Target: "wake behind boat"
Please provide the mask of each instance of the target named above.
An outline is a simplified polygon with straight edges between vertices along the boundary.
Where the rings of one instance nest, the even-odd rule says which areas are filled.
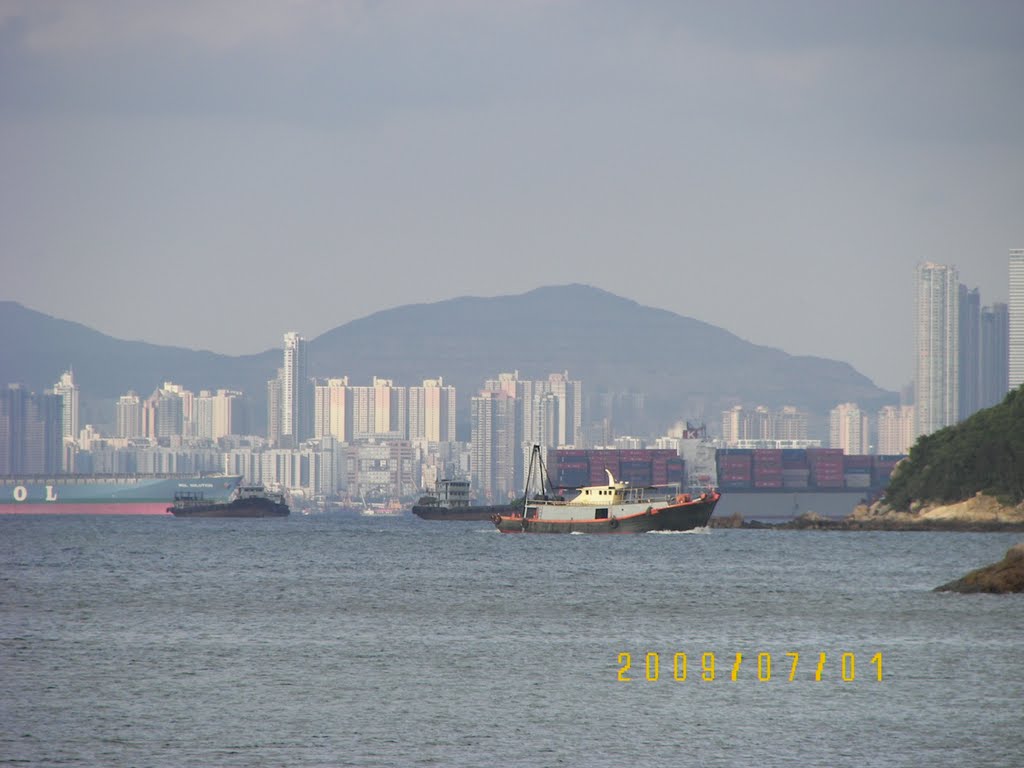
[[[628,483],[617,481],[607,469],[608,485],[581,487],[570,501],[545,491],[546,474],[538,446],[534,444],[526,483],[527,498],[521,510],[510,514],[496,514],[491,519],[501,533],[639,533],[653,531],[684,531],[706,526],[721,495],[715,490],[702,493],[695,498],[689,494],[672,493],[667,486],[632,486]],[[542,492],[531,499],[529,491],[535,468]]]

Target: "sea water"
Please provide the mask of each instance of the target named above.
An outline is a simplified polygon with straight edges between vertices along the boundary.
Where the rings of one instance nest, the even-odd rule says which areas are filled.
[[[500,535],[488,523],[294,516],[281,520],[72,517],[0,517],[0,764],[48,766],[905,766],[1016,766],[1024,761],[1024,596],[934,594],[931,588],[1000,558],[1020,536],[1001,534],[715,530],[701,534],[608,536]]]

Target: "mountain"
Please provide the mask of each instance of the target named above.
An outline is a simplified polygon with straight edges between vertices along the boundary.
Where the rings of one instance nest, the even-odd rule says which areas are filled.
[[[717,410],[737,402],[776,406],[793,403],[823,414],[840,402],[855,402],[870,410],[896,401],[896,394],[882,390],[848,364],[820,358],[788,355],[780,350],[751,344],[720,328],[583,285],[544,287],[520,295],[485,298],[466,297],[429,304],[410,305],[383,311],[326,332],[311,343],[311,372],[315,375],[344,372],[354,381],[368,381],[374,374],[412,385],[424,377],[441,375],[461,393],[477,390],[483,379],[516,368],[524,378],[546,377],[548,373],[565,370],[584,382],[585,391],[646,392],[649,405],[669,416],[685,405],[694,413],[706,408],[717,419]]]
[[[209,352],[116,339],[76,323],[54,318],[24,307],[16,302],[0,301],[0,386],[19,381],[36,392],[52,387],[63,371],[72,368],[84,398],[116,398],[131,389],[146,397],[165,381],[173,381],[193,390],[222,388],[237,389],[260,396],[256,386],[261,380],[265,399],[265,382],[275,374],[280,358],[271,351],[257,355],[234,357]]]
[[[794,356],[777,349],[752,344],[720,328],[581,284],[539,288],[524,294],[489,298],[470,297],[393,308],[341,325],[309,342],[309,374],[318,377],[347,375],[353,384],[369,383],[375,375],[409,386],[439,375],[458,389],[461,413],[468,412],[469,396],[487,379],[502,371],[519,370],[522,378],[539,378],[564,369],[583,382],[585,392],[644,392],[651,415],[665,422],[687,415],[717,421],[719,411],[737,402],[771,406],[794,404],[823,415],[838,402],[855,402],[868,411],[896,401],[896,394],[882,390],[846,363],[814,357]],[[85,397],[115,398],[130,388],[145,395],[166,379],[193,389],[240,388],[255,400],[257,414],[265,399],[266,381],[274,376],[281,359],[280,349],[239,357],[114,339],[80,325],[46,316],[13,302],[0,302],[0,383],[19,381],[38,391],[52,385],[70,364]]]

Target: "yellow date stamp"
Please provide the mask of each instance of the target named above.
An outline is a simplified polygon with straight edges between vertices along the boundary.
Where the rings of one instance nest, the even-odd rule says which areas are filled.
[[[634,667],[634,653],[623,651],[618,654],[618,668],[616,680],[622,682],[642,681],[650,683],[662,681],[685,682],[689,680],[702,682],[751,680],[759,682],[807,680],[817,682],[833,680],[849,683],[859,680],[883,681],[883,655],[878,651],[868,659],[865,667],[863,660],[858,677],[857,655],[853,652],[803,654],[794,651],[774,655],[768,651],[751,654],[741,652],[719,655],[710,651],[692,655],[682,652],[667,654],[652,651],[636,655]]]

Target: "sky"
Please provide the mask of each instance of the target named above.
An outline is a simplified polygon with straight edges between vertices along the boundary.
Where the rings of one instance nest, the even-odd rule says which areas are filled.
[[[991,1],[723,2],[530,0],[232,1],[0,0],[0,297],[123,338],[238,354],[279,347],[285,330],[311,337],[373,312],[409,303],[519,293],[543,285],[583,283],[725,328],[751,342],[848,362],[881,386],[896,390],[912,379],[914,269],[923,260],[955,265],[984,304],[1007,300],[1008,250],[1024,243],[1024,3]]]

